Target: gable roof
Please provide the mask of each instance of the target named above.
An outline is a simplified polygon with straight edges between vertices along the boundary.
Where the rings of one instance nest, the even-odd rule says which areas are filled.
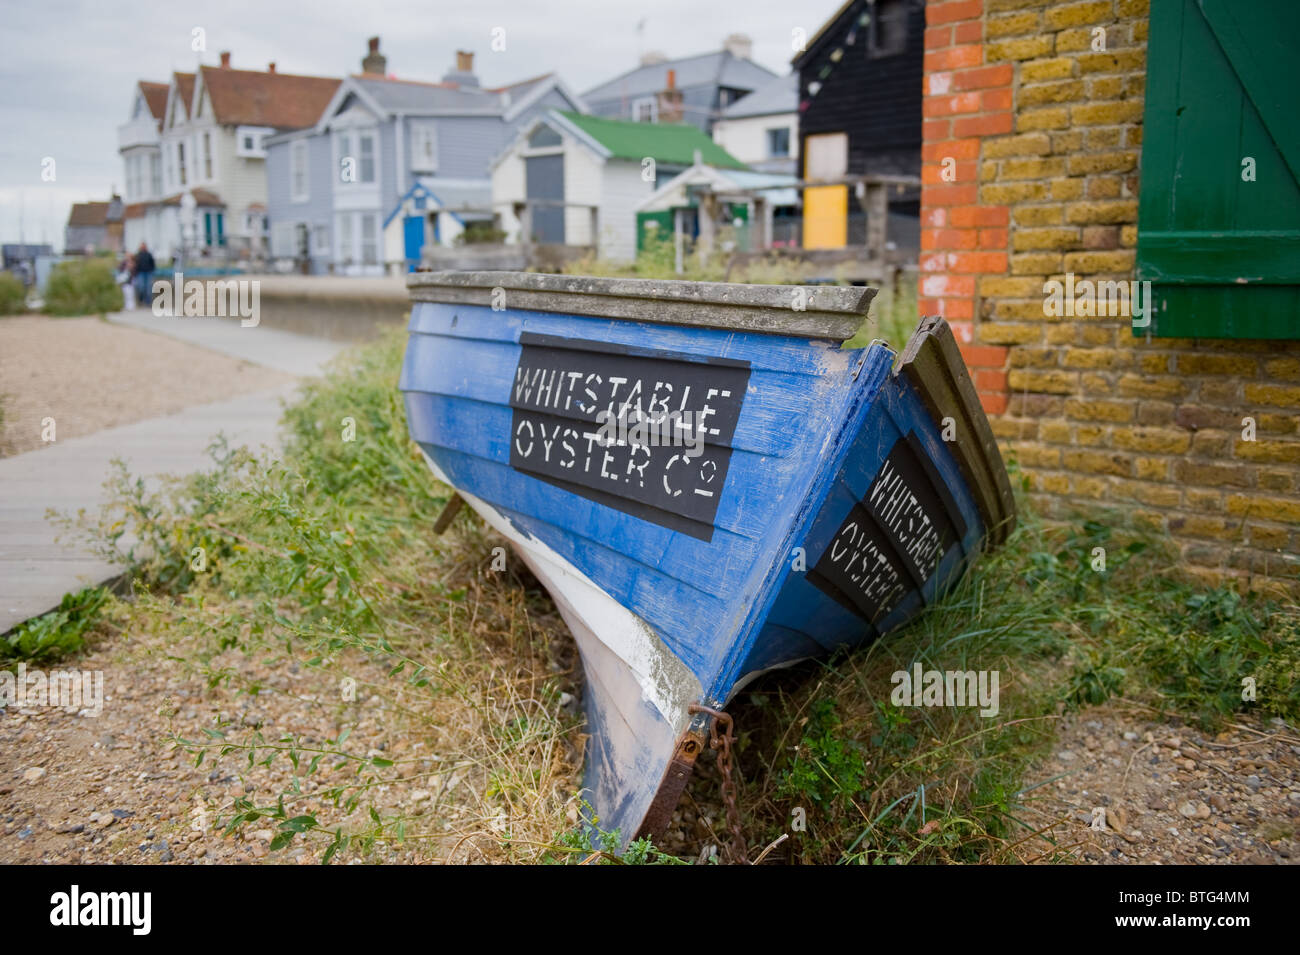
[[[475,87],[463,86],[450,82],[426,82],[368,75],[355,74],[347,78],[368,95],[369,101],[386,113],[397,112],[428,112],[461,111],[497,113],[501,111],[501,98],[497,92]]]
[[[173,83],[177,89],[186,117],[189,118],[195,80],[195,73],[173,72]]]
[[[653,95],[666,88],[668,70],[674,70],[675,86],[680,89],[701,86],[715,85],[738,89],[754,90],[776,78],[776,74],[751,60],[738,57],[726,49],[715,52],[669,60],[640,66],[585,92],[582,97],[588,101],[614,98]]]
[[[77,203],[72,205],[67,225],[71,227],[78,226],[104,226],[107,221],[109,203],[105,201],[91,201],[93,202]]]
[[[216,121],[223,125],[245,125],[270,127],[278,129],[298,129],[315,125],[342,81],[334,78],[202,66],[202,89],[207,93]]]
[[[828,41],[850,27],[852,23],[858,22],[860,18],[869,15],[863,8],[866,0],[846,0],[843,4],[822,26],[813,37],[808,40],[802,49],[791,61],[796,71],[800,70],[821,48]]]
[[[790,113],[797,113],[799,74],[794,71],[785,76],[777,78],[745,96],[723,111],[722,119],[733,119]]]
[[[653,158],[657,163],[691,165],[698,149],[703,163],[723,168],[746,169],[746,165],[729,154],[696,126],[685,124],[647,123],[603,118],[569,111],[552,111],[550,115],[556,115],[597,143],[613,158],[639,161],[646,157]]]
[[[160,125],[165,116],[167,97],[169,89],[169,84],[141,80],[138,84],[140,91],[151,114]]]

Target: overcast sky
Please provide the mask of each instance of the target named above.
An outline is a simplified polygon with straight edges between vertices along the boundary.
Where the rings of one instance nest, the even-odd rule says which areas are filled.
[[[728,33],[747,33],[753,40],[755,60],[781,74],[789,69],[792,31],[800,27],[810,38],[839,7],[842,0],[658,0],[653,4],[619,0],[401,0],[366,3],[344,0],[285,3],[274,0],[185,0],[110,2],[103,0],[4,0],[0,16],[0,242],[18,242],[21,216],[24,240],[61,245],[70,203],[104,198],[125,179],[116,146],[116,128],[126,120],[136,79],[166,82],[173,70],[192,71],[199,62],[216,66],[221,50],[230,50],[235,68],[262,69],[273,60],[281,72],[337,76],[359,71],[368,36],[379,35],[390,73],[409,79],[439,80],[452,64],[455,49],[474,50],[480,82],[491,87],[555,70],[579,93],[635,66],[643,50],[660,50],[673,57],[717,50]],[[493,27],[505,28],[506,51],[493,53],[490,46]],[[42,159],[55,158],[56,181],[41,181]],[[206,53],[190,49],[195,27],[205,30]]]

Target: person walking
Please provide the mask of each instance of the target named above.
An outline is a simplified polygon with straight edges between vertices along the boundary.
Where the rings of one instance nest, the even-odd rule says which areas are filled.
[[[116,279],[122,290],[123,296],[123,310],[133,310],[137,305],[134,262],[132,255],[127,253],[119,265]]]
[[[139,307],[147,307],[151,299],[151,292],[152,276],[156,266],[154,258],[148,249],[146,243],[142,241],[135,257],[135,267],[136,287]]]

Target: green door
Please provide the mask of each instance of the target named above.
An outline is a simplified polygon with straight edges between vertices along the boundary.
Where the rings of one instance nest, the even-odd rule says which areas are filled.
[[[1137,279],[1151,281],[1154,300],[1150,328],[1134,327],[1134,334],[1168,337],[1300,339],[1300,118],[1296,106],[1300,52],[1300,3],[1295,0],[1166,0],[1151,4],[1139,209]]]

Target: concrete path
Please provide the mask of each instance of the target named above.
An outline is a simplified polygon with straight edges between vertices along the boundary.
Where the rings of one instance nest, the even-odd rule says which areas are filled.
[[[91,512],[101,504],[103,488],[113,457],[125,458],[132,474],[149,477],[170,473],[187,473],[212,465],[205,451],[215,434],[225,432],[232,445],[277,446],[281,404],[297,390],[296,385],[193,407],[176,414],[146,420],[66,441],[0,461],[0,634],[57,606],[64,594],[114,578],[121,569],[97,559],[74,541],[56,542],[60,529],[45,518],[48,507],[71,515],[84,508]],[[207,319],[161,319],[144,310],[111,316],[109,320],[168,335],[299,376],[318,374],[324,364],[342,349],[340,344],[258,327],[243,328],[236,322]]]

